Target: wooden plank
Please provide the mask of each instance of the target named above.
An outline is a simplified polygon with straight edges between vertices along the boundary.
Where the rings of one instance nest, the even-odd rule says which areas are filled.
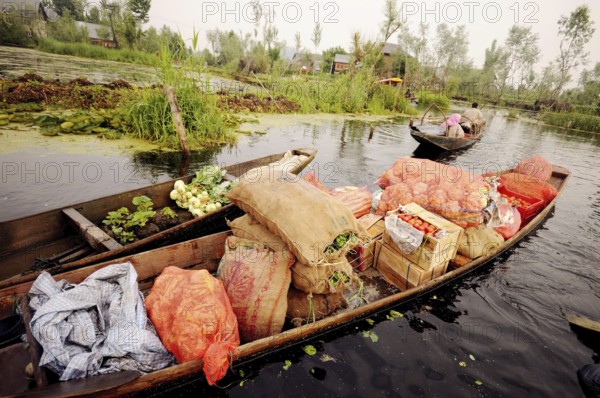
[[[571,313],[566,315],[566,319],[570,324],[587,330],[593,332],[600,333],[600,323],[582,315]]]
[[[27,398],[57,396],[64,398],[69,397],[92,395],[98,394],[107,390],[114,389],[119,386],[130,382],[140,377],[142,373],[131,370],[126,370],[107,374],[92,376],[80,379],[57,383],[38,388],[32,389],[27,391]]]
[[[68,218],[69,222],[77,228],[88,243],[95,249],[99,251],[106,251],[117,250],[124,247],[117,242],[97,226],[86,218],[73,208],[62,209],[63,214]]]
[[[29,300],[26,294],[20,297],[20,306],[25,324],[26,336],[29,347],[29,352],[33,368],[35,381],[38,387],[46,386],[48,384],[45,372],[45,370],[39,366],[40,360],[42,353],[42,348],[34,337],[31,331],[30,324],[32,317],[32,313],[29,304]]]
[[[10,365],[2,367],[2,383],[0,383],[0,396],[4,397],[11,395],[22,394],[27,391],[30,381],[25,371],[26,367],[30,360],[28,352],[24,345],[19,343],[8,346],[4,348],[0,349],[0,356],[5,363]]]

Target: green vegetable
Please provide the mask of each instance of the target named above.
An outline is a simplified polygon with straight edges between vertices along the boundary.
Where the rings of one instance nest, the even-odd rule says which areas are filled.
[[[130,213],[128,209],[123,207],[115,211],[108,212],[107,217],[101,222],[105,225],[110,226],[113,233],[122,245],[124,245],[135,240],[135,234],[134,229],[137,227],[141,227],[145,226],[149,219],[155,216],[156,213],[153,209],[153,203],[149,197],[143,195],[132,198],[132,203],[138,207],[134,213]]]

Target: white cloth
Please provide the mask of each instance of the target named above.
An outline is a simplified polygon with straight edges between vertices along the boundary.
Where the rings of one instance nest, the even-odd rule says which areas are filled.
[[[451,138],[464,138],[464,131],[460,125],[456,125],[454,126],[448,127],[448,131],[447,136]]]
[[[479,109],[475,108],[469,108],[463,113],[463,117],[466,119],[465,122],[471,122],[477,125],[478,126],[482,126],[485,121],[484,120],[483,114]]]
[[[60,376],[61,381],[124,370],[134,370],[149,372],[163,368],[174,363],[174,358],[164,347],[147,317],[142,294],[138,289],[137,274],[131,263],[126,263],[110,265],[95,272],[78,285],[70,284],[64,280],[57,282],[47,272],[43,272],[35,281],[30,291],[30,306],[35,312],[30,323],[32,334],[44,349],[39,366],[46,366]]]

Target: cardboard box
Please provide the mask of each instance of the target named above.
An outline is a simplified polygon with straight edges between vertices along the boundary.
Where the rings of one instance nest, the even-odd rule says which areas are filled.
[[[347,258],[354,270],[361,272],[364,271],[373,265],[375,250],[375,242],[381,239],[385,229],[383,217],[372,214],[367,214],[358,220],[366,229],[372,239],[371,241],[352,250],[348,253]]]
[[[377,241],[375,252],[375,267],[384,277],[387,281],[395,286],[402,291],[421,285],[444,274],[447,269],[448,262],[433,267],[427,272],[397,252],[381,241]]]
[[[435,226],[435,227],[446,231],[448,234],[440,238],[434,238],[426,235],[423,242],[419,248],[413,252],[408,254],[403,253],[392,240],[390,235],[385,231],[383,235],[383,243],[388,245],[391,250],[393,250],[427,272],[435,267],[447,265],[450,260],[455,257],[458,247],[458,240],[464,229],[439,216],[424,209],[416,204],[412,203],[403,207],[423,220]],[[395,213],[391,211],[389,214]]]

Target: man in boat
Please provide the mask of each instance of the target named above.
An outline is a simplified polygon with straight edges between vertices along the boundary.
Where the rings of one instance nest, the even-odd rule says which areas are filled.
[[[411,92],[410,88],[409,87],[405,93],[405,98],[409,100],[409,101],[413,101],[416,102],[416,98],[415,94]]]
[[[464,138],[464,131],[459,123],[461,119],[461,114],[456,113],[449,116],[444,123],[441,124],[441,126],[444,130],[447,137],[452,138]]]
[[[461,120],[461,125],[464,131],[471,134],[478,134],[486,123],[484,119],[483,114],[478,108],[478,103],[474,102],[471,108],[467,109],[463,114]]]

